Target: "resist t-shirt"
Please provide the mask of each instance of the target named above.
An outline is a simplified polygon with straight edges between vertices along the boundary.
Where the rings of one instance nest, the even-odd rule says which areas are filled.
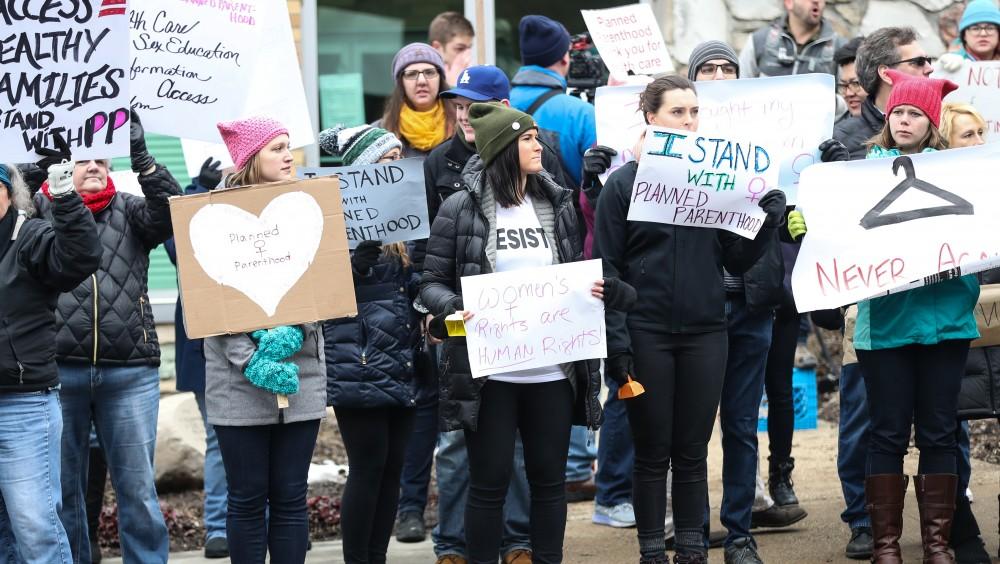
[[[526,196],[524,202],[519,206],[506,208],[496,205],[497,248],[496,259],[496,272],[505,272],[528,268],[551,266],[553,262],[553,250],[547,237],[539,222],[530,197]],[[493,375],[487,377],[493,380],[516,383],[542,383],[564,379],[566,376],[558,365],[548,366]]]

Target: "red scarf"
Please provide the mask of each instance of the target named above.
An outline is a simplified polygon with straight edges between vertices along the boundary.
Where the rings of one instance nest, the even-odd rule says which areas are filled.
[[[98,192],[85,192],[80,194],[86,207],[95,215],[101,211],[108,207],[115,195],[116,191],[112,178],[108,175],[106,188]],[[42,184],[41,190],[48,199],[52,200],[47,181]]]

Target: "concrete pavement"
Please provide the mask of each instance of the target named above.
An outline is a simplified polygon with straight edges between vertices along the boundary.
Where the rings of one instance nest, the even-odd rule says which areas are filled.
[[[801,563],[856,563],[842,554],[850,532],[839,518],[843,500],[836,472],[836,427],[822,422],[819,430],[796,432],[793,450],[797,465],[793,476],[797,493],[809,516],[791,529],[761,531],[756,535],[761,555],[767,564]],[[565,542],[565,563],[570,564],[586,564],[633,563],[638,561],[638,549],[634,529],[623,530],[593,525],[591,521],[592,503],[578,503],[570,506]],[[998,515],[997,496],[1000,491],[1000,466],[974,461],[972,484],[975,500],[973,508],[984,534],[988,551],[996,556],[998,542]],[[903,546],[905,562],[919,562],[921,553],[916,500],[911,485],[906,501]],[[430,542],[405,545],[392,541],[388,560],[395,564],[433,564],[434,556]],[[717,428],[710,446],[710,493],[713,510],[713,529],[719,529],[717,510],[721,497],[721,450],[719,433]],[[342,564],[340,542],[316,543],[306,562],[311,564]],[[187,564],[219,562],[205,560],[197,553],[176,553],[170,561]],[[916,473],[917,454],[914,449],[906,461],[907,473]],[[710,551],[711,562],[722,562],[723,555],[721,549]],[[767,435],[760,434],[762,460],[766,460]],[[121,560],[107,559],[106,563],[113,564]]]

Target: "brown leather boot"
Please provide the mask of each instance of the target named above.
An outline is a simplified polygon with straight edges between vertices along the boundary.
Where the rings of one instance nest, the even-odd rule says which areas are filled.
[[[899,542],[902,532],[904,499],[909,477],[902,474],[880,474],[867,476],[865,483],[867,507],[871,519],[874,541],[874,547],[871,561],[876,564],[903,564]]]
[[[957,476],[953,474],[928,474],[915,476],[914,480],[919,509],[924,564],[954,564],[954,559],[948,547],[950,534],[955,510],[955,501],[957,482]]]

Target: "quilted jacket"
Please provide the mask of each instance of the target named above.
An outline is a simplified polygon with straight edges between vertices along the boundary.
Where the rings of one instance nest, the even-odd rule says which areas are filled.
[[[138,177],[145,197],[118,192],[107,207],[94,215],[103,251],[99,269],[73,290],[60,296],[57,309],[56,358],[58,362],[72,362],[106,366],[160,365],[160,351],[147,290],[148,282],[149,253],[172,235],[168,197],[181,194],[180,186],[166,168],[158,165],[153,173]],[[41,216],[52,220],[52,203],[41,194],[34,197]]]

